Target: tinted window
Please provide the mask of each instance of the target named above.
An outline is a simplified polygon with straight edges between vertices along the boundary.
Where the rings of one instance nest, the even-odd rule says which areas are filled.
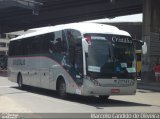
[[[6,47],[6,43],[0,43],[0,47]]]
[[[67,47],[66,48],[67,45],[65,44],[67,44],[65,39],[63,38],[62,37],[62,31],[56,31],[56,32],[48,34],[45,35],[45,42],[46,46],[45,46],[47,50],[48,48],[49,53],[60,53],[65,52]]]
[[[39,35],[39,36],[32,37],[28,39],[28,44],[27,42],[28,46],[29,54],[40,54],[44,52],[42,52],[43,44],[43,35]]]
[[[26,38],[22,40],[19,40],[11,41],[9,48],[10,46],[9,55],[11,56],[16,55],[20,55],[37,54],[42,54],[46,53],[44,54],[53,53],[60,53],[65,52],[67,48],[66,41],[63,37],[62,39],[62,31],[56,31],[56,32],[32,37]]]
[[[81,33],[79,31],[75,30],[71,30],[73,29],[69,30],[66,30],[67,37],[69,44],[69,55],[71,64],[81,73],[83,72],[83,61],[82,48],[82,44]]]
[[[9,54],[10,56],[17,55],[22,55],[23,53],[23,48],[22,50],[23,45],[22,47],[22,41],[20,40],[16,40],[18,41],[12,41],[9,46]]]
[[[51,39],[51,35],[47,34],[45,35],[41,35],[32,37],[26,38],[22,40],[18,40],[14,41],[11,42],[10,45],[9,55],[11,56],[16,55],[16,56],[19,55],[27,55],[38,54],[49,53],[49,49],[48,51],[49,45],[49,41],[46,41]]]
[[[28,55],[29,51],[29,43],[30,45],[29,39],[31,38],[25,38],[27,39],[23,39],[22,42],[22,55]]]

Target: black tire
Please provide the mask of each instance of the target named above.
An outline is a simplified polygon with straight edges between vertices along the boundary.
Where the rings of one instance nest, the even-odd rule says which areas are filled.
[[[19,74],[17,78],[18,87],[21,89],[23,88],[23,80],[21,74]]]
[[[58,91],[57,89],[59,98],[64,99],[67,97],[66,89],[66,85],[65,81],[61,79],[58,83]]]
[[[106,96],[100,95],[99,97],[100,101],[107,101],[109,97],[110,96]]]

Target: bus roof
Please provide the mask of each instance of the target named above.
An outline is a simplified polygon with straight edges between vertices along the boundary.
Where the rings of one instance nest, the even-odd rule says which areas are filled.
[[[56,31],[67,29],[74,29],[79,31],[83,34],[88,33],[96,33],[109,34],[122,35],[126,36],[130,36],[131,35],[127,32],[122,30],[119,30],[117,27],[109,25],[104,24],[92,23],[82,22],[78,22],[80,23],[73,23],[60,25],[45,27],[41,29],[34,32],[22,35],[15,38],[11,39],[11,41],[21,39],[30,37],[44,34],[49,33]]]

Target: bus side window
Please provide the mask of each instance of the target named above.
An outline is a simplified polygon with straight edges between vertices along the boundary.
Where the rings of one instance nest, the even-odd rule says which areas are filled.
[[[21,40],[12,41],[10,44],[9,55],[12,56],[21,56],[25,55],[24,52],[25,54],[24,49],[26,46],[27,45],[23,45],[24,40],[23,40],[19,39]],[[27,54],[27,53],[26,52],[26,54]]]
[[[40,45],[39,39],[40,41],[41,36],[35,36],[37,37],[33,37],[29,39],[30,43],[29,48],[29,54],[38,54],[40,49],[39,45]]]
[[[75,58],[74,60],[75,54],[75,47],[74,42],[73,35],[70,30],[66,30],[67,39],[69,43],[69,57],[70,63],[74,66],[75,62]]]
[[[56,32],[48,34],[48,38],[47,38],[49,53],[61,53],[66,51],[66,42],[67,41],[63,40],[62,35],[62,31],[56,31]]]
[[[58,53],[63,53],[67,51],[66,45],[67,46],[66,40],[62,35],[62,31],[58,31],[56,32],[55,33],[55,41],[54,39],[55,43],[55,48],[56,48]],[[64,35],[64,34],[63,33],[63,35]]]
[[[47,33],[49,34],[45,34],[43,37],[43,53],[51,53],[55,52],[54,45],[54,40],[55,34],[53,33]]]
[[[23,51],[23,55],[29,55],[30,51],[29,53],[30,47],[30,41],[32,40],[32,36],[31,38],[26,38],[23,40],[22,41]]]
[[[68,50],[68,46],[67,48],[68,45],[65,32],[63,30],[62,33],[62,52],[67,52]]]

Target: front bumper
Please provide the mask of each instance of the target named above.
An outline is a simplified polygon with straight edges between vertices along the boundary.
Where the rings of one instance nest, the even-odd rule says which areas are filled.
[[[105,85],[101,85],[97,86],[90,82],[90,83],[88,82],[84,83],[84,84],[81,88],[81,95],[92,96],[107,95],[107,96],[110,95],[135,95],[137,86],[137,81],[134,81],[134,83],[132,79],[124,79],[127,80],[131,80],[130,82],[132,83],[125,84],[127,85],[123,84],[119,84],[115,83],[117,81],[114,81],[112,82],[113,79],[109,80],[108,79],[105,81],[103,81],[103,84]],[[120,79],[115,79],[118,80]],[[102,80],[101,83],[102,84]]]

